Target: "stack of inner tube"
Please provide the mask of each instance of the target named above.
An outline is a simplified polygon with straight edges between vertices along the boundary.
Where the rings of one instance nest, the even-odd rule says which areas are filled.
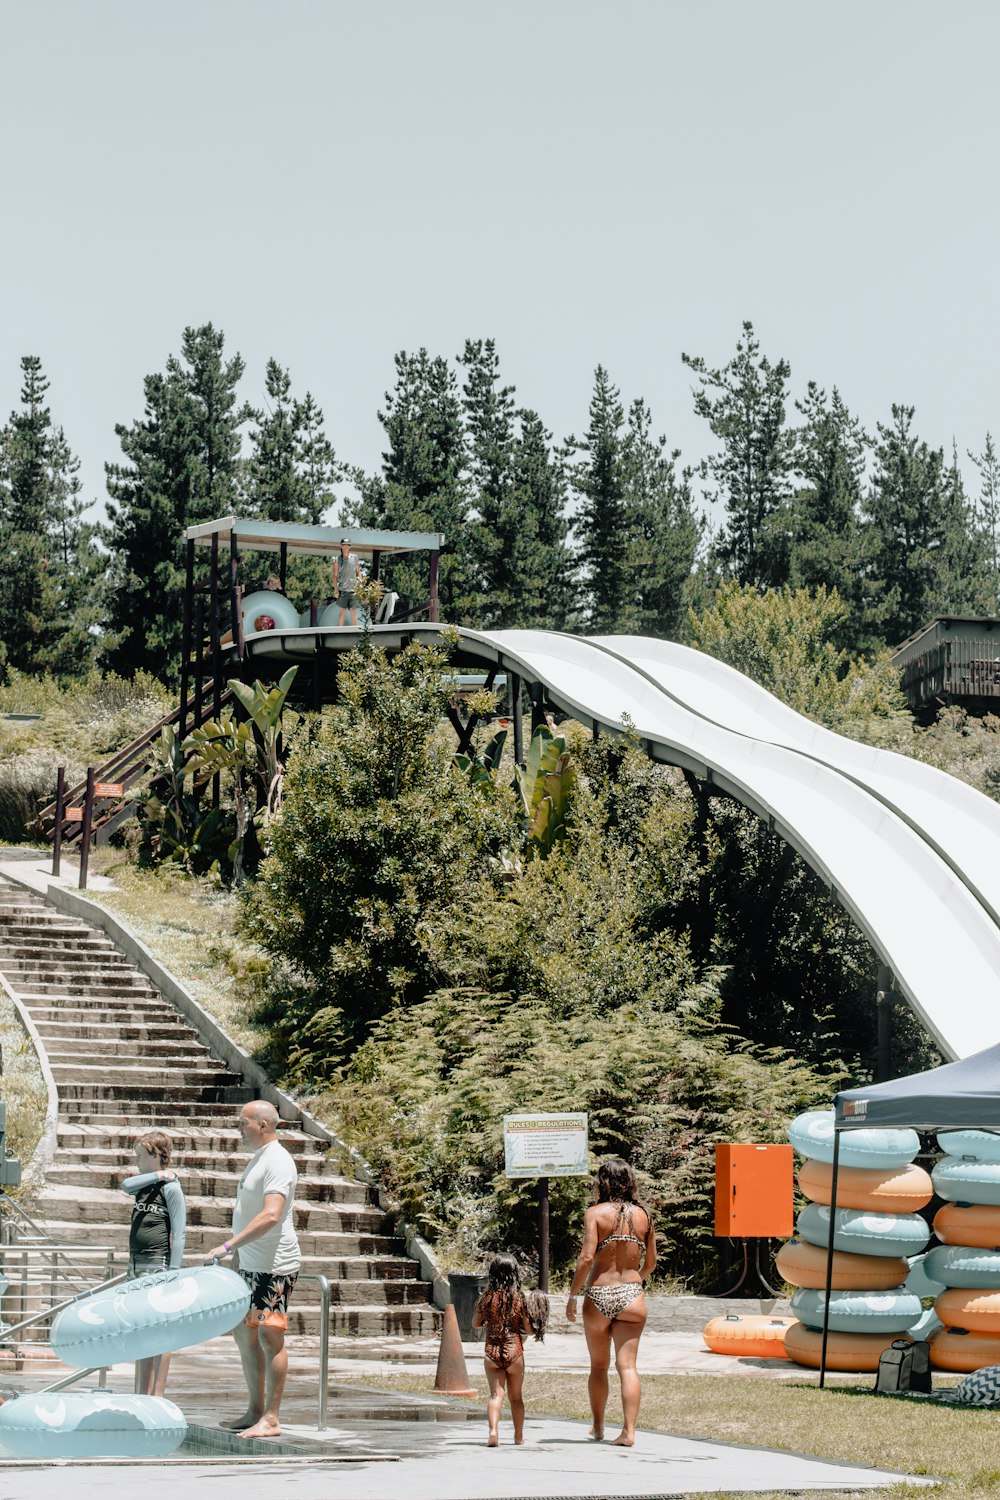
[[[924,1319],[920,1289],[906,1284],[911,1276],[911,1259],[924,1251],[931,1232],[919,1212],[933,1197],[932,1178],[912,1161],[919,1149],[919,1139],[913,1130],[859,1129],[841,1134],[834,1232],[833,1272],[828,1323],[827,1368],[854,1372],[877,1370],[881,1354],[894,1338],[911,1335]],[[806,1159],[797,1177],[801,1191],[810,1200],[796,1221],[796,1237],[780,1250],[776,1266],[785,1280],[797,1287],[790,1306],[798,1321],[786,1331],[784,1346],[788,1358],[816,1369],[820,1366],[831,1208],[834,1114],[829,1110],[808,1112],[795,1119],[787,1132],[794,1148]]]
[[[930,1340],[932,1360],[938,1369],[967,1373],[1000,1363],[1000,1135],[978,1130],[940,1132],[936,1141],[945,1154],[932,1171],[935,1192],[947,1200],[934,1219],[934,1231],[942,1243],[926,1256],[928,1274],[945,1287],[936,1300],[935,1310],[943,1326]]]

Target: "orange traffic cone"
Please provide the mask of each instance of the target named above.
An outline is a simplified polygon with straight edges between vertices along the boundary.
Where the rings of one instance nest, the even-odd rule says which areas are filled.
[[[434,1387],[435,1392],[456,1396],[474,1397],[479,1394],[470,1385],[456,1314],[453,1305],[449,1304],[445,1309]]]

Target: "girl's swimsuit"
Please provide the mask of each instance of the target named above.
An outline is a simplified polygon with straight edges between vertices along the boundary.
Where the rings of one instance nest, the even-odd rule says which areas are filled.
[[[521,1327],[525,1312],[525,1304],[522,1296],[515,1304],[513,1312],[514,1326],[487,1322],[485,1328],[484,1357],[499,1368],[505,1371],[523,1355],[523,1343],[521,1335]]]
[[[610,1321],[619,1315],[626,1307],[643,1294],[644,1288],[641,1281],[591,1286],[586,1289],[585,1295],[603,1315]],[[620,1204],[618,1213],[610,1234],[598,1243],[596,1248],[598,1253],[612,1243],[627,1242],[639,1245],[643,1253],[639,1270],[645,1257],[646,1241],[634,1233],[632,1218],[632,1205]],[[616,1233],[621,1225],[626,1229],[626,1233]]]
[[[484,1349],[484,1357],[499,1368],[507,1371],[514,1362],[523,1357],[523,1342],[519,1332],[501,1329],[488,1329]]]

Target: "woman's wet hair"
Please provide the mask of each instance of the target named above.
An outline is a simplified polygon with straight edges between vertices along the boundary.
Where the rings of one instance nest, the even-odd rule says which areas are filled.
[[[635,1175],[631,1167],[620,1157],[606,1157],[599,1163],[597,1174],[597,1202],[612,1201],[638,1203],[638,1190]]]

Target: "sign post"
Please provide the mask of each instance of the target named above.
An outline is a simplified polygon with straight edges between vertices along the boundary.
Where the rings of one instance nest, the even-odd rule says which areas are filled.
[[[508,1115],[503,1117],[505,1173],[508,1178],[534,1178],[538,1180],[539,1204],[539,1288],[547,1293],[549,1285],[549,1177],[588,1175],[588,1118],[586,1113],[570,1112],[561,1114],[552,1113]]]

